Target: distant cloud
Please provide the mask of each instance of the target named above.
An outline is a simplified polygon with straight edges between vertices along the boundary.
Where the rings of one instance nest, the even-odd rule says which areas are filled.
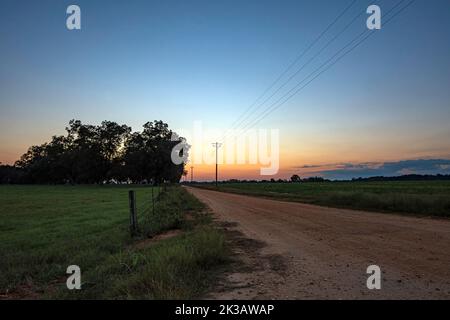
[[[446,159],[420,159],[418,160],[405,160],[394,162],[369,162],[352,164],[354,163],[341,163],[321,165],[306,165],[295,167],[297,169],[319,169],[312,171],[308,171],[308,175],[315,175],[330,179],[348,179],[361,177],[362,178],[377,176],[396,176],[410,174],[428,174],[432,175],[437,174],[450,174],[450,160]]]
[[[298,166],[293,168],[302,169],[316,168],[320,168],[326,166],[324,165],[304,165],[302,166]]]

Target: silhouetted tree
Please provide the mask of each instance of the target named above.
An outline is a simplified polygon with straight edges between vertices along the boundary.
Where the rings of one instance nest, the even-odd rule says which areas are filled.
[[[177,165],[172,162],[171,155],[173,147],[185,140],[175,135],[169,128],[167,124],[161,121],[149,122],[145,124],[142,132],[131,133],[131,128],[125,125],[120,125],[114,122],[104,121],[98,126],[82,124],[80,120],[71,120],[66,130],[68,136],[53,136],[51,142],[36,146],[31,146],[14,166],[25,176],[26,183],[103,183],[111,180],[140,182],[145,180],[157,183],[164,181],[178,182],[181,178],[184,168],[184,163]],[[187,146],[180,152],[187,152]]]
[[[135,182],[144,180],[151,181],[155,183],[159,183],[164,181],[177,182],[180,180],[184,170],[184,164],[178,165],[174,164],[171,159],[171,154],[174,147],[184,140],[176,135],[168,128],[168,125],[161,121],[155,121],[144,124],[142,133],[136,132],[132,134],[126,144],[123,158],[126,170],[130,178]],[[181,152],[187,152],[186,148]]]

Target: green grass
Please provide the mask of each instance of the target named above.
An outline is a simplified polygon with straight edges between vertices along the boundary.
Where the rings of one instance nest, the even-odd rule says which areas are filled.
[[[129,231],[128,191],[131,186],[0,186],[0,294],[15,297],[22,297],[23,288],[33,292],[33,296],[40,298],[124,299],[129,298],[195,298],[203,293],[216,269],[225,261],[226,253],[223,237],[210,223],[208,217],[202,213],[203,205],[181,187],[171,187],[159,197],[155,207],[155,213],[150,209],[151,187],[132,187],[136,192],[140,232],[140,239],[131,239]],[[82,290],[69,291],[65,286],[67,265],[79,265],[82,273]],[[142,248],[133,245],[138,241],[172,228],[180,228],[184,231],[179,235]],[[193,219],[186,220],[184,215],[190,212]]]
[[[219,190],[223,191],[274,198],[282,200],[295,201],[326,206],[376,211],[444,217],[450,217],[450,181],[407,181],[405,182],[328,182],[306,183],[232,183],[219,185]],[[206,185],[207,188],[216,189],[211,185]]]
[[[141,196],[137,192],[137,204],[139,225],[139,229],[142,237],[151,237],[161,232],[172,229],[185,228],[192,227],[186,219],[186,214],[193,214],[197,223],[204,216],[200,215],[204,208],[203,204],[183,189],[179,187],[168,187],[167,192],[162,192],[158,194],[159,190],[154,192],[154,210],[151,199],[151,191]]]

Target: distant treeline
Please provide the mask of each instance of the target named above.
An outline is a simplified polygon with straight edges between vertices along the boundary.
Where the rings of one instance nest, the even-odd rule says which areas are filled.
[[[297,175],[293,175],[290,179],[277,179],[263,180],[231,179],[223,181],[219,182],[223,184],[236,183],[299,183],[322,182],[329,182],[338,181],[342,182],[347,181],[362,182],[393,181],[420,181],[443,180],[450,180],[450,175],[444,175],[440,174],[434,175],[426,175],[410,174],[408,175],[397,176],[389,177],[379,176],[364,178],[354,178],[350,180],[332,180],[326,179],[322,177],[315,177],[301,178]],[[193,183],[200,184],[207,184],[212,182],[195,182]]]
[[[144,124],[142,132],[131,132],[131,127],[104,120],[99,126],[82,124],[80,120],[71,120],[66,128],[67,135],[53,136],[51,141],[38,146],[32,146],[13,166],[7,165],[0,165],[0,184],[82,184],[105,183],[120,183],[124,182],[139,183],[143,182],[152,183],[159,183],[165,181],[178,182],[184,173],[184,164],[176,165],[170,160],[173,147],[185,141],[170,130],[167,124],[161,121],[148,122]],[[187,146],[179,153],[187,152]]]
[[[269,180],[265,179],[266,180],[244,179],[232,179],[220,181],[220,183],[226,184],[229,183],[282,183],[303,182],[322,182],[331,181],[326,179],[322,177],[310,177],[302,179],[297,175],[293,175],[290,180],[284,179],[275,179],[273,178]],[[203,182],[193,181],[193,183],[200,184],[208,184],[213,182],[209,182],[205,181]],[[187,183],[189,182],[185,182],[183,183]]]
[[[450,175],[444,175],[440,174],[434,175],[425,175],[411,174],[407,174],[409,175],[405,175],[390,177],[379,176],[364,178],[353,178],[352,181],[375,181],[373,182],[380,181],[419,181],[440,180],[450,180]]]

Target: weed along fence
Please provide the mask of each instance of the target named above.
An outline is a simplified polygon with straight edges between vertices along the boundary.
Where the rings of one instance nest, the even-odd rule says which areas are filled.
[[[171,193],[174,193],[176,188],[168,188],[166,185],[160,186],[143,187],[128,191],[130,232],[132,237],[143,235],[151,236],[158,232],[174,225],[178,217],[175,215],[171,214],[169,201],[173,201]]]

